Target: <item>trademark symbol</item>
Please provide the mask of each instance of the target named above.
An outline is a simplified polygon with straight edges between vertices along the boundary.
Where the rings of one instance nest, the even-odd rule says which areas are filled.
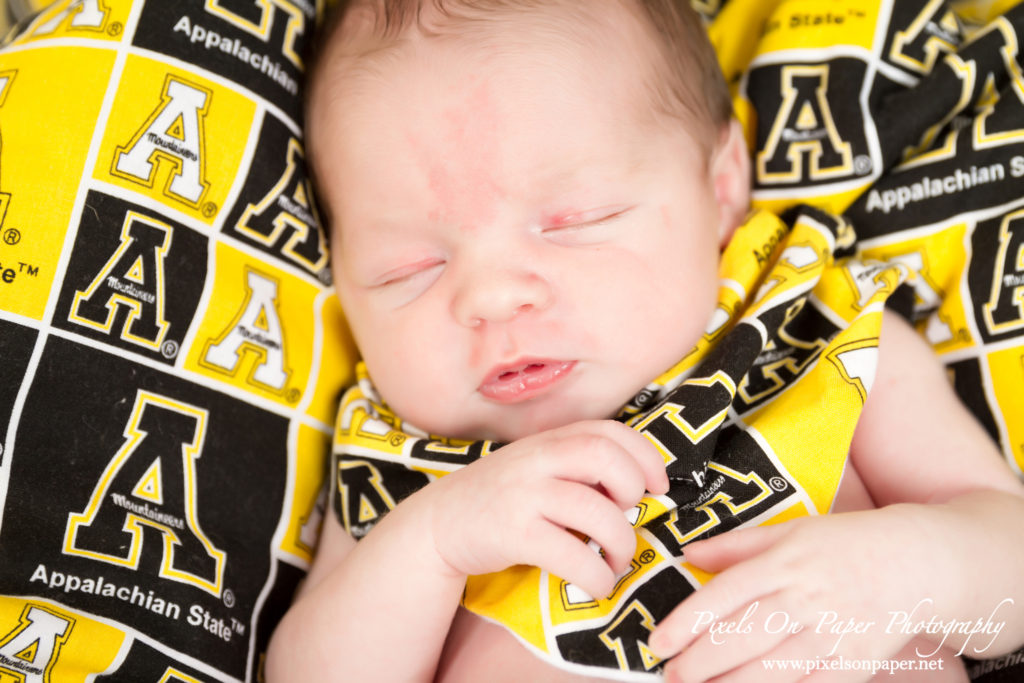
[[[21,239],[21,232],[14,228],[8,228],[3,234],[3,240],[6,245],[15,245],[19,243]]]
[[[166,340],[161,346],[160,352],[165,358],[170,359],[175,358],[179,350],[179,346],[177,342],[173,340]]]

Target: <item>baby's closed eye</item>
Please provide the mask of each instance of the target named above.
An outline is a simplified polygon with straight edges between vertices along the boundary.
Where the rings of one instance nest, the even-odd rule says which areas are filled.
[[[577,212],[567,212],[552,214],[546,217],[542,222],[541,232],[545,237],[558,244],[569,246],[583,246],[602,242],[610,238],[619,219],[625,216],[635,207],[618,205]]]
[[[447,263],[443,258],[430,258],[409,263],[385,270],[378,275],[369,279],[369,283],[366,288],[369,292],[380,298],[381,303],[391,308],[398,308],[412,302],[428,290],[440,277]]]
[[[371,288],[376,288],[409,283],[421,278],[438,272],[446,263],[443,259],[431,258],[399,266],[386,271],[374,279]]]

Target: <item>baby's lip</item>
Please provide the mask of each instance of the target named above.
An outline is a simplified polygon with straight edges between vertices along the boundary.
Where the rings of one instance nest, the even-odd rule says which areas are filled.
[[[529,358],[498,366],[491,371],[487,378],[478,388],[479,393],[491,400],[501,403],[517,403],[531,399],[549,390],[568,374],[576,366],[576,361]]]

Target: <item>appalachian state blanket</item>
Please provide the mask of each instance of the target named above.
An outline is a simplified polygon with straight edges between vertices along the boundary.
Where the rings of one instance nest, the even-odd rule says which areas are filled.
[[[330,282],[325,245],[304,163],[300,109],[304,54],[323,2],[207,0],[60,0],[18,26],[0,51],[0,664],[0,680],[28,683],[257,681],[269,636],[310,562],[322,514],[321,490],[338,396],[350,379],[354,356]]]
[[[709,30],[726,72],[736,86],[735,108],[746,128],[752,151],[755,205],[778,212],[795,204],[811,204],[845,216],[857,231],[859,252],[867,259],[897,258],[916,271],[914,320],[950,370],[956,390],[1001,447],[1011,466],[1020,474],[1024,465],[1024,250],[1024,61],[1019,42],[1024,30],[1024,8],[1018,1],[844,0],[840,2],[731,0],[721,3],[696,3],[715,16]]]
[[[822,212],[808,209],[790,226],[768,212],[758,212],[739,230],[723,255],[718,306],[701,340],[685,358],[642,390],[621,411],[617,417],[645,435],[662,453],[673,486],[666,495],[646,498],[630,513],[637,535],[637,552],[608,599],[596,600],[575,586],[538,568],[520,567],[469,579],[463,603],[470,609],[509,628],[524,643],[556,665],[568,667],[603,667],[647,678],[660,664],[644,645],[653,625],[709,577],[680,561],[686,543],[747,524],[758,524],[829,511],[844,469],[852,433],[874,375],[883,303],[912,272],[900,262],[868,264],[842,257],[854,243],[849,225]],[[335,437],[332,499],[335,512],[354,536],[363,536],[387,511],[416,489],[480,457],[500,457],[500,443],[460,442],[427,436],[382,406],[364,370],[358,383],[342,400]]]

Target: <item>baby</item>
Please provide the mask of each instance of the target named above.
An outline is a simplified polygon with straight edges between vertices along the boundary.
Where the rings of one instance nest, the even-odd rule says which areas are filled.
[[[642,0],[354,1],[327,35],[309,87],[308,147],[331,233],[335,283],[373,384],[390,410],[429,434],[507,442],[501,450],[431,483],[402,501],[358,544],[329,518],[307,583],[275,634],[267,662],[268,680],[551,680],[570,677],[540,662],[503,632],[458,608],[468,577],[524,564],[541,567],[598,597],[609,594],[633,556],[637,537],[622,511],[669,489],[664,457],[647,438],[611,418],[635,393],[693,349],[716,311],[719,255],[748,212],[748,152],[702,25],[685,2]],[[1024,563],[1022,488],[986,436],[956,401],[928,347],[897,317],[885,317],[877,376],[852,444],[848,469],[833,510],[860,510],[733,532],[686,546],[687,562],[719,575],[660,622],[648,642],[670,676],[693,682],[731,672],[757,680],[763,657],[812,658],[832,649],[836,636],[826,632],[772,633],[762,619],[777,609],[810,624],[828,609],[861,623],[925,602],[927,615],[949,620],[981,617],[1006,598],[1024,599],[1016,568]],[[889,658],[914,636],[876,631],[844,642],[846,657]],[[720,642],[701,615],[737,622],[761,603],[749,636]],[[1015,609],[984,656],[994,656],[1024,642],[1024,617]],[[967,637],[955,634],[943,643],[956,651]],[[596,554],[578,534],[601,546]]]

